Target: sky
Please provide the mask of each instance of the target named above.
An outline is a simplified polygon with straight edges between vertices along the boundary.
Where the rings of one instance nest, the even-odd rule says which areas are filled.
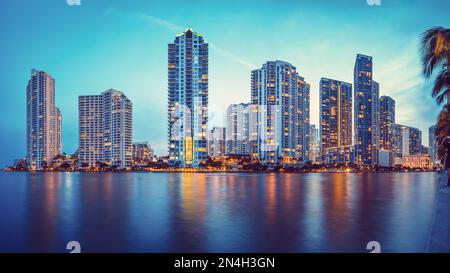
[[[250,72],[270,60],[282,60],[292,63],[311,86],[311,123],[319,124],[319,83],[321,76],[353,83],[353,70],[356,53],[373,56],[373,77],[380,85],[380,95],[390,95],[396,102],[396,122],[421,129],[423,133],[423,144],[428,146],[428,127],[434,123],[440,109],[430,94],[432,81],[424,79],[421,73],[418,45],[421,33],[432,26],[450,27],[450,0],[381,0],[381,5],[369,5],[366,0],[230,0],[224,1],[208,0],[172,1],[132,0],[80,0],[80,5],[69,5],[77,0],[0,0],[0,115],[0,167],[26,155],[26,86],[32,68],[43,70],[51,74],[56,80],[56,105],[61,109],[63,117],[63,152],[74,153],[78,145],[78,95],[98,94],[110,88],[122,91],[133,103],[133,141],[148,141],[158,155],[166,154],[167,132],[167,44],[173,42],[175,35],[190,27],[203,34],[210,47],[209,66],[209,127],[223,125],[224,111],[229,104],[250,101]]]

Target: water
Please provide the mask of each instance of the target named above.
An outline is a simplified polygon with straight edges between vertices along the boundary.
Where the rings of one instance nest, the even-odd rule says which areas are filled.
[[[80,241],[83,252],[354,252],[367,252],[366,245],[369,241],[380,241],[383,252],[421,252],[426,251],[436,193],[438,186],[438,173],[338,174],[218,174],[140,173],[0,173],[0,252],[66,252],[66,243],[73,240]]]

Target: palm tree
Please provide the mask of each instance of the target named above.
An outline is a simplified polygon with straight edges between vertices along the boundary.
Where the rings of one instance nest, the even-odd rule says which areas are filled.
[[[435,27],[424,32],[421,39],[421,49],[423,73],[426,78],[430,78],[437,70],[437,73],[432,91],[432,97],[436,98],[437,104],[442,105],[446,100],[446,104],[439,116],[436,128],[436,134],[438,145],[438,156],[443,162],[445,158],[445,165],[448,169],[448,184],[450,187],[450,160],[446,160],[450,155],[450,145],[449,141],[450,131],[450,74],[449,70],[450,60],[450,30],[443,27]]]
[[[432,96],[436,99],[440,106],[446,98],[448,103],[450,103],[450,75],[449,71],[450,57],[450,30],[442,27],[435,27],[424,32],[421,41],[421,49],[423,73],[426,78],[430,78],[436,70],[439,70],[435,80],[432,92]]]
[[[450,153],[449,155],[448,150],[450,143],[450,104],[447,104],[441,112],[440,112],[436,126],[435,132],[436,136],[436,140],[438,145],[438,157],[441,161],[443,163],[448,166],[449,165],[445,163],[450,161]],[[448,181],[447,185],[450,186],[450,174],[448,177]]]

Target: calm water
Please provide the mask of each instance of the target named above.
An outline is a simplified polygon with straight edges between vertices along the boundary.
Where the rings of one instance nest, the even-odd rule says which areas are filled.
[[[438,174],[432,173],[348,174],[201,174],[155,173],[9,173],[0,172],[0,252],[66,252],[65,247],[68,241],[75,240],[81,242],[82,252],[324,252],[367,252],[365,248],[368,241],[379,240],[385,252],[418,252],[426,250],[436,192]]]

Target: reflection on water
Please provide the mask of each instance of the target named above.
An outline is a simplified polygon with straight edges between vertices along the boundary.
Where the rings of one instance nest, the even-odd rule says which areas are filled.
[[[425,251],[437,185],[438,174],[423,173],[355,174],[346,173],[326,174],[232,174],[160,173],[0,173],[0,252],[66,252],[65,245],[68,241],[75,240],[80,242],[84,252],[305,252],[365,252],[366,243],[375,240],[381,243],[383,252],[416,252]]]

